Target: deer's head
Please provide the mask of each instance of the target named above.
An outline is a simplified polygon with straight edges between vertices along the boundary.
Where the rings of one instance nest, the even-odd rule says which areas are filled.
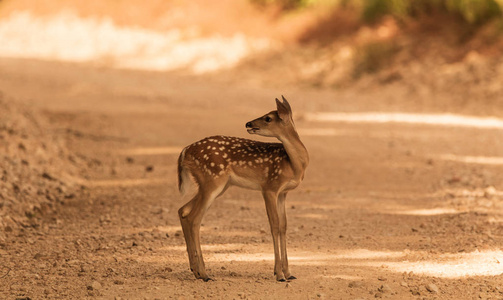
[[[276,99],[277,110],[269,112],[263,116],[251,121],[246,123],[246,127],[249,134],[257,134],[262,136],[273,137],[279,137],[285,134],[285,132],[295,127],[294,126],[292,115],[292,111],[290,106],[287,100],[282,96],[283,101]]]

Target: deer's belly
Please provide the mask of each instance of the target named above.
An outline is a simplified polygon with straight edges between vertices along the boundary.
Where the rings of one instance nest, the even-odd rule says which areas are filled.
[[[230,176],[230,184],[235,185],[243,188],[257,190],[262,190],[260,182],[255,179],[255,178],[244,177],[234,174]]]

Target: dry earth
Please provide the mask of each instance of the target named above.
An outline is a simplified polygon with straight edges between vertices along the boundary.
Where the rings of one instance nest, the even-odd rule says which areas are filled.
[[[444,105],[424,103],[419,110],[413,97],[397,106],[391,86],[381,89],[316,89],[285,84],[274,87],[222,77],[191,77],[173,73],[122,71],[83,65],[8,59],[0,59],[0,87],[7,105],[29,107],[46,121],[40,130],[50,139],[64,141],[68,152],[54,168],[81,186],[71,197],[59,197],[49,212],[35,215],[2,233],[0,244],[0,296],[6,299],[275,299],[503,299],[502,129],[471,126],[317,121],[308,114],[319,112],[417,111],[469,113],[469,109],[447,98]],[[299,279],[285,283],[274,282],[272,245],[264,206],[259,193],[233,188],[214,203],[203,221],[202,242],[207,267],[214,280],[206,283],[195,279],[190,271],[176,211],[184,203],[176,189],[175,163],[179,150],[188,143],[213,134],[247,137],[244,123],[275,108],[273,99],[282,93],[289,99],[296,115],[297,126],[310,153],[311,161],[304,183],[288,198],[289,252],[292,273]],[[77,163],[66,162],[68,155],[77,158]],[[494,106],[494,115],[501,115],[501,108]],[[32,131],[33,140],[41,135]],[[36,179],[25,184],[36,184]]]

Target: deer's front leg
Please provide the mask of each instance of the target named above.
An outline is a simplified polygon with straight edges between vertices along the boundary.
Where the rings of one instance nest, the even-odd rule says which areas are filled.
[[[281,193],[278,197],[278,201],[279,223],[279,235],[281,254],[282,270],[284,275],[286,279],[291,280],[296,279],[296,277],[292,276],[289,270],[288,262],[287,249],[286,234],[287,228],[286,205],[286,193]]]
[[[274,272],[277,281],[286,281],[282,268],[280,252],[279,245],[279,238],[280,224],[277,206],[277,200],[278,196],[277,193],[265,191],[263,195],[265,201],[266,209],[272,234],[274,250],[275,259]]]

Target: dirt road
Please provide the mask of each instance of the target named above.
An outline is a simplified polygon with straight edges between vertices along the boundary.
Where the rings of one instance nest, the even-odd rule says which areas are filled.
[[[385,111],[387,102],[356,91],[310,90],[286,86],[267,88],[216,78],[190,77],[176,73],[122,71],[69,64],[0,59],[0,89],[10,100],[23,103],[41,112],[49,119],[51,127],[47,129],[65,140],[69,149],[87,162],[80,179],[86,187],[78,197],[64,201],[56,213],[43,217],[40,227],[10,232],[0,250],[0,296],[6,299],[82,299],[89,298],[112,299],[370,299],[503,299],[503,245],[502,162],[503,138],[501,129],[472,126],[361,122],[337,122],[317,121],[307,117],[310,113]],[[288,198],[288,247],[292,273],[299,279],[286,283],[275,282],[273,274],[273,250],[264,205],[259,193],[233,188],[214,203],[203,221],[202,234],[203,250],[209,274],[216,280],[206,283],[194,279],[190,270],[176,210],[184,203],[176,189],[176,158],[181,148],[190,142],[216,133],[250,138],[243,127],[246,122],[275,108],[273,98],[286,95],[293,107],[299,132],[310,153],[311,162],[304,182]]]

